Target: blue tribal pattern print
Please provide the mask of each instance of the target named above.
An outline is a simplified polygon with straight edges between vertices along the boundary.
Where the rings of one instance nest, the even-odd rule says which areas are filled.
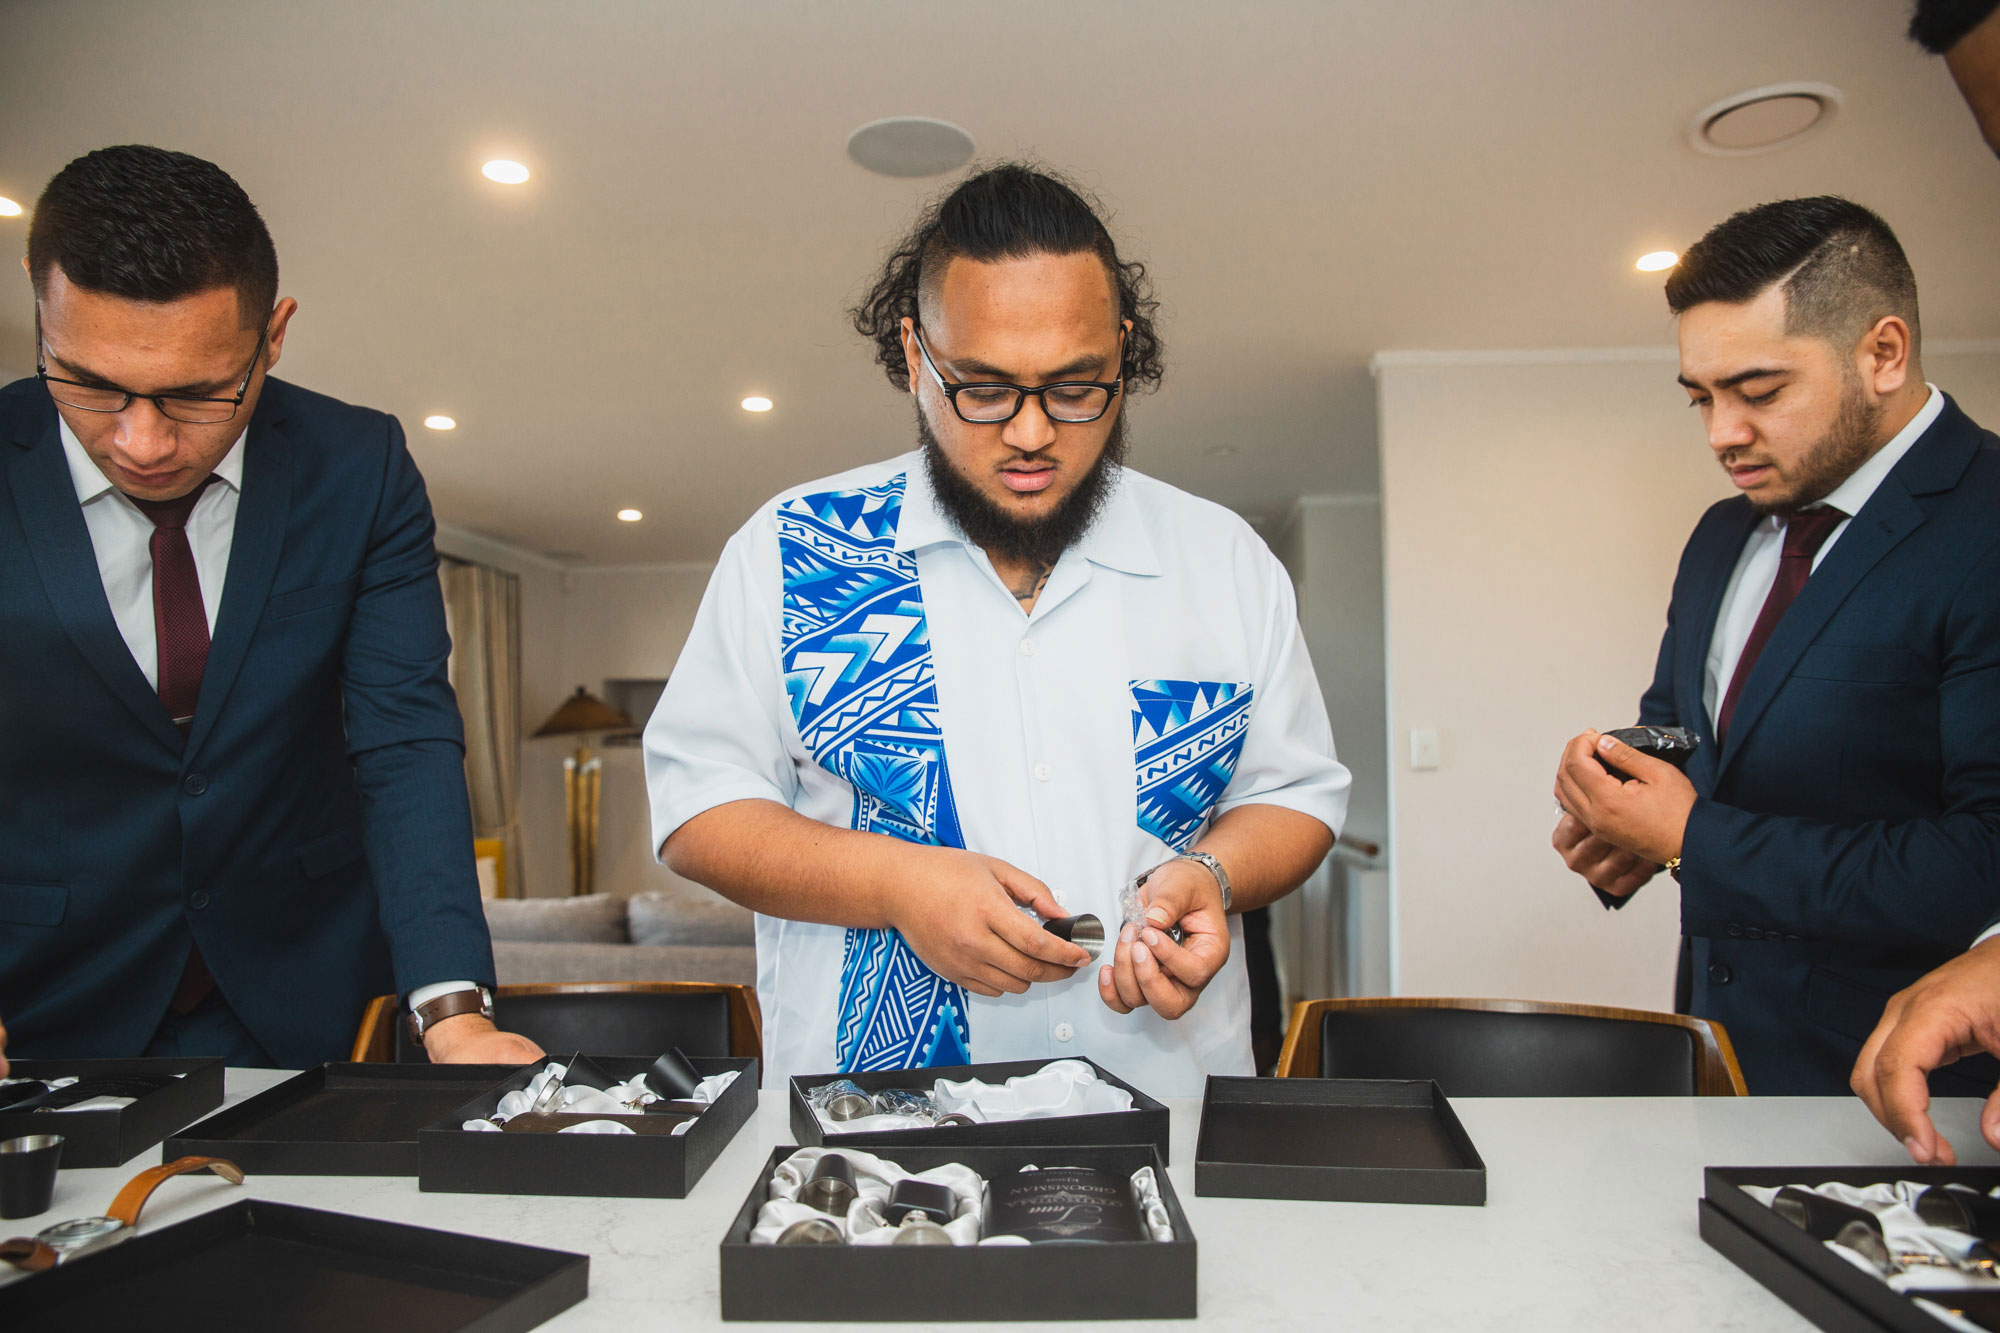
[[[1252,683],[1164,680],[1131,680],[1133,741],[1137,779],[1137,822],[1141,828],[1181,852],[1187,849],[1231,779],[1244,743],[1254,694]]]
[[[963,846],[946,760],[928,630],[915,558],[894,550],[906,481],[900,474],[879,486],[801,496],[781,504],[776,514],[783,587],[781,662],[790,705],[803,743],[823,769],[848,782],[855,792],[851,827],[926,845]],[[970,1064],[966,997],[961,988],[930,971],[895,930],[848,929],[834,1037],[841,1072]]]

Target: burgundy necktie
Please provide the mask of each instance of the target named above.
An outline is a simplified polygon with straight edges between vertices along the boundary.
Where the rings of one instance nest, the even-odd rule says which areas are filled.
[[[157,693],[176,726],[186,735],[193,719],[211,641],[196,563],[185,529],[189,516],[209,484],[216,480],[212,474],[182,498],[156,502],[127,496],[156,526],[149,543],[153,567],[153,594],[157,650]],[[197,948],[192,948],[171,1006],[176,1013],[190,1013],[216,986]]]
[[[156,525],[149,544],[153,567],[153,594],[157,650],[157,692],[170,717],[185,735],[193,719],[210,642],[209,628],[195,559],[185,530],[190,514],[207,487],[215,480],[212,474],[187,494],[172,500],[157,501],[128,497]]]
[[[1744,646],[1717,717],[1717,740],[1725,739],[1733,715],[1748,678],[1766,644],[1812,572],[1814,558],[1830,534],[1848,515],[1835,507],[1820,505],[1794,513],[1786,523],[1777,575]]]

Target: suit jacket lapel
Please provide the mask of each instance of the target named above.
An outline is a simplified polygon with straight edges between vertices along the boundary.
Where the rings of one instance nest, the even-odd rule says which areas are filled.
[[[1891,473],[1841,534],[1776,627],[1748,677],[1721,754],[1718,774],[1725,772],[1793,669],[1855,587],[1888,552],[1925,521],[1924,508],[1915,501],[1897,472]]]
[[[266,397],[245,439],[243,480],[222,597],[187,749],[191,756],[210,733],[240,669],[265,609],[281,555],[289,514],[291,487],[290,452],[275,411],[270,409],[273,386],[267,380]]]
[[[41,429],[28,425],[29,448],[10,450],[10,489],[39,576],[64,630],[110,691],[132,711],[146,730],[175,751],[182,749],[182,739],[118,629],[106,597],[93,546],[60,441],[56,414],[51,406]]]

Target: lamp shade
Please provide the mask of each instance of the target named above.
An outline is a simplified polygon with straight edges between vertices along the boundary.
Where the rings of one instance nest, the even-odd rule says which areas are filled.
[[[626,713],[611,706],[579,686],[574,694],[553,713],[534,734],[536,738],[554,735],[630,729],[635,725]]]

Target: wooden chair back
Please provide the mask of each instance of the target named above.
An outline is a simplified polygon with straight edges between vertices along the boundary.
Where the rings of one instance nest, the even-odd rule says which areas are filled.
[[[1747,1091],[1728,1034],[1720,1023],[1679,1014],[1549,1002],[1492,999],[1393,997],[1309,1000],[1295,1005],[1276,1072],[1282,1077],[1434,1078],[1449,1096],[1743,1095]]]
[[[503,985],[494,992],[495,1022],[500,1028],[529,1037],[554,1055],[565,1056],[577,1050],[599,1055],[655,1055],[677,1043],[688,1055],[761,1057],[761,1014],[753,986],[707,982],[576,982]],[[423,1051],[409,1038],[396,995],[373,998],[365,1010],[350,1058],[355,1061],[423,1062]]]

